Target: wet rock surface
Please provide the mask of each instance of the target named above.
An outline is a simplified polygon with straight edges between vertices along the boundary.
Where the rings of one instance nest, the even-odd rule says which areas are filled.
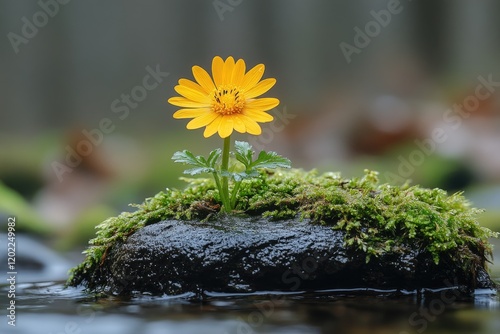
[[[157,295],[176,295],[186,293],[193,293],[199,296],[207,292],[242,293],[261,291],[280,291],[295,292],[316,290],[357,288],[414,290],[423,289],[458,287],[464,291],[470,291],[475,288],[487,288],[495,286],[486,271],[482,267],[467,271],[452,261],[453,254],[445,255],[437,266],[425,250],[413,249],[409,246],[401,247],[399,251],[373,258],[366,264],[366,253],[346,248],[343,243],[344,232],[327,227],[294,220],[272,222],[264,218],[239,218],[231,217],[215,222],[191,222],[173,220],[163,221],[144,227],[133,234],[124,242],[118,243],[108,250],[98,270],[75,277],[72,284],[82,284],[93,290],[125,295],[139,292]]]

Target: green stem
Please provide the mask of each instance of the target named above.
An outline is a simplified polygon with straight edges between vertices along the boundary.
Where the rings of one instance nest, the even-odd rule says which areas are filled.
[[[233,209],[236,205],[237,193],[238,193],[240,185],[241,185],[241,181],[238,182],[237,181],[233,189],[231,196],[231,201],[230,199],[231,206]]]
[[[218,176],[217,172],[213,172],[213,177],[215,181],[217,188],[218,192],[219,190],[219,195],[221,196],[221,200],[224,206],[226,202],[226,201],[223,196],[222,189],[219,177]]]
[[[222,189],[221,198],[223,198],[223,202],[225,211],[229,213],[232,209],[229,193],[229,184],[227,176],[222,176]],[[230,136],[224,138],[224,143],[222,156],[222,160],[221,171],[227,173],[228,171],[229,160],[230,146],[231,145]]]

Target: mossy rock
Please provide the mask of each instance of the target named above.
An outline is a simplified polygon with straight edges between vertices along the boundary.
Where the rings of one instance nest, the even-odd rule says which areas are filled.
[[[354,266],[346,277],[367,273],[366,280],[351,280],[366,285],[358,287],[416,289],[429,287],[446,287],[444,281],[460,278],[459,283],[469,289],[494,286],[486,271],[486,264],[493,248],[487,239],[498,235],[477,223],[477,216],[483,211],[471,207],[460,193],[449,195],[441,189],[427,189],[406,184],[398,187],[378,183],[377,172],[367,171],[363,178],[345,179],[331,172],[319,176],[316,172],[292,171],[262,172],[259,178],[243,181],[233,219],[259,220],[263,235],[269,232],[262,221],[296,233],[296,239],[300,240],[304,224],[320,228],[325,238],[335,233],[327,249],[341,251]],[[168,261],[169,255],[182,250],[167,247],[177,236],[167,230],[154,236],[160,239],[140,239],[140,249],[132,247],[135,239],[152,229],[151,225],[171,223],[200,227],[192,233],[197,233],[210,226],[206,233],[216,233],[219,240],[223,235],[229,236],[235,230],[224,231],[225,216],[220,211],[220,199],[212,181],[208,179],[189,179],[185,190],[166,190],[136,206],[136,212],[126,212],[108,219],[98,226],[97,237],[91,241],[84,262],[72,270],[68,285],[83,285],[94,291],[105,290],[116,293],[146,292],[158,294],[190,292],[194,286],[211,291],[225,291],[220,279],[212,288],[201,281],[197,268],[183,263],[193,271],[186,276],[193,278],[190,283],[184,278],[171,274],[182,270],[167,271],[157,268],[167,264],[153,261]],[[308,289],[342,288],[342,285],[324,283],[345,281],[340,274],[330,277],[319,277],[315,283],[307,285]],[[116,269],[118,259],[125,257],[138,264],[137,259],[142,258],[145,263],[127,273]],[[150,270],[150,277],[156,277],[148,287],[135,284],[148,273],[140,275],[137,269]],[[310,253],[316,244],[304,244],[296,260]],[[399,274],[387,269],[404,260],[409,264],[403,271],[396,270]],[[122,280],[119,275],[127,275],[128,289],[110,283]],[[282,262],[276,260],[276,271],[268,264],[269,269],[276,274],[284,269]],[[201,246],[193,253],[204,254],[207,246]],[[270,285],[269,289],[283,290],[283,285]],[[263,287],[247,284],[249,291]],[[237,233],[244,234],[245,229],[238,225]],[[335,261],[333,257],[323,265],[333,265]],[[158,245],[163,243],[164,247],[159,248],[165,252],[158,255]],[[407,277],[407,285],[396,284]],[[126,260],[117,267],[130,266]],[[253,279],[247,278],[244,284],[235,284],[241,287]],[[227,263],[227,268],[233,268],[233,263]],[[164,285],[164,289],[151,288]],[[228,292],[234,288],[227,285]],[[271,282],[282,278],[274,277]],[[240,247],[243,241],[234,245]],[[283,243],[277,242],[277,248]],[[143,252],[138,255],[132,252]]]

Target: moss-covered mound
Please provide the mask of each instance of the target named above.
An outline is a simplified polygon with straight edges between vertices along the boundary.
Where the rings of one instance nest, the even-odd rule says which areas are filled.
[[[366,253],[366,261],[384,255],[405,253],[409,248],[428,251],[437,265],[443,258],[475,276],[477,268],[483,268],[492,251],[488,238],[498,236],[494,232],[478,225],[476,217],[483,211],[471,207],[460,193],[449,195],[441,189],[428,189],[406,185],[398,187],[378,183],[377,172],[366,171],[363,178],[343,179],[339,174],[329,173],[319,175],[315,172],[292,170],[261,174],[260,178],[242,181],[236,215],[263,216],[275,220],[298,218],[314,224],[322,224],[344,232],[344,247]],[[212,179],[186,179],[188,186],[183,190],[166,190],[138,205],[136,212],[125,212],[116,217],[109,218],[97,227],[97,237],[91,240],[84,262],[72,270],[72,274],[68,282],[71,285],[85,284],[85,278],[101,266],[110,247],[116,243],[125,241],[129,236],[142,227],[167,219],[190,220],[214,220],[218,218],[221,202]]]

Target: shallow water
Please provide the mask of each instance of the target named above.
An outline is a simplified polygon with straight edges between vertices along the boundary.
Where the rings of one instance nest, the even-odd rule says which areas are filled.
[[[417,333],[500,333],[500,298],[498,292],[493,290],[478,290],[474,296],[466,300],[457,297],[452,290],[441,290],[422,298],[413,293],[407,295],[390,291],[327,291],[312,293],[274,294],[265,293],[246,295],[208,294],[204,301],[193,300],[189,295],[173,297],[153,297],[145,296],[131,299],[87,294],[82,289],[74,288],[65,289],[62,282],[46,282],[42,283],[18,283],[16,287],[16,327],[7,325],[6,308],[9,301],[7,294],[9,286],[0,285],[0,302],[3,311],[0,326],[0,333],[95,334],[105,333],[109,334],[204,333],[224,334],[271,333],[392,333],[396,334]],[[500,284],[500,266],[497,262],[492,268],[492,277]],[[497,260],[500,247],[499,242],[495,240]]]
[[[7,326],[5,317],[1,328],[7,328],[7,333],[121,333],[125,334],[182,333],[338,333],[422,333],[500,333],[500,300],[498,294],[490,290],[478,291],[471,300],[463,301],[456,299],[450,290],[441,292],[430,298],[420,300],[414,295],[394,297],[390,292],[365,291],[362,295],[354,291],[331,291],[313,294],[275,295],[265,294],[240,296],[217,294],[210,296],[204,301],[190,301],[189,296],[181,296],[173,298],[144,296],[139,298],[127,299],[112,297],[99,297],[87,294],[81,289],[71,288],[65,289],[61,282],[18,284],[16,327]],[[3,286],[0,291],[1,299],[4,306],[7,287]]]

